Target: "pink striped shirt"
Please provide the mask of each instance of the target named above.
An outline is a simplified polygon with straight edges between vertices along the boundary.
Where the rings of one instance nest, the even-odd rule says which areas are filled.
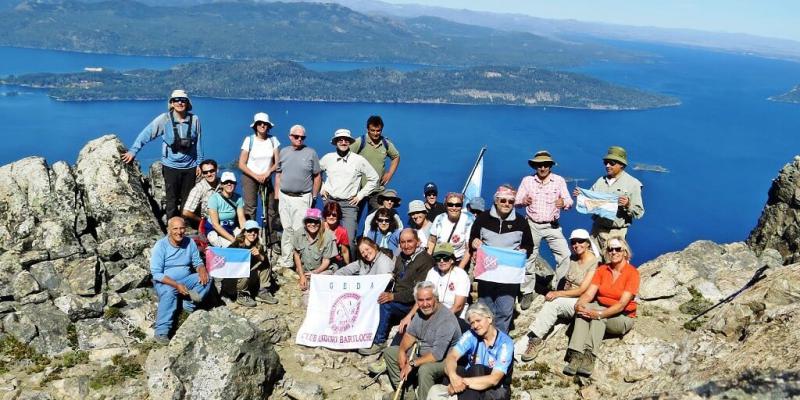
[[[555,206],[556,201],[559,197],[563,199],[564,203],[564,209],[568,209],[573,205],[573,201],[570,196],[565,180],[560,176],[551,172],[543,183],[537,175],[526,176],[522,181],[516,195],[515,202],[517,206],[522,206],[527,196],[531,198],[531,204],[525,208],[527,217],[535,222],[550,222],[560,217],[560,210]]]

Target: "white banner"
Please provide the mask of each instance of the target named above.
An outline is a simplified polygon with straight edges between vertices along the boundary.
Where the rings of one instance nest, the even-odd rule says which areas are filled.
[[[392,278],[391,274],[359,276],[342,276],[313,274],[311,278],[309,299],[305,318],[296,336],[296,344],[314,347],[320,346],[335,349],[357,349],[371,346],[379,321],[379,309],[378,298]]]

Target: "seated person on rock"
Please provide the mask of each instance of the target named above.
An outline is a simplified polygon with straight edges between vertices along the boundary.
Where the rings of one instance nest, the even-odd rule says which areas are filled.
[[[245,223],[244,204],[241,196],[234,192],[236,185],[236,176],[231,172],[225,171],[220,179],[222,188],[220,192],[212,194],[209,200],[207,212],[209,216],[206,227],[207,237],[210,245],[218,247],[228,247]]]
[[[580,297],[575,306],[575,319],[573,331],[568,347],[567,356],[569,363],[564,369],[564,374],[571,375],[591,376],[598,351],[605,334],[624,335],[633,327],[637,306],[635,299],[639,289],[640,280],[638,269],[629,263],[631,252],[626,240],[620,236],[612,236],[607,241],[606,256],[610,263],[600,265],[596,270],[590,286]]]
[[[232,279],[236,281],[236,302],[241,305],[248,307],[253,307],[257,304],[255,300],[269,304],[277,304],[278,300],[274,298],[270,292],[273,282],[272,270],[264,249],[259,243],[259,238],[260,226],[255,220],[249,220],[244,223],[244,228],[229,247],[234,248],[250,249],[251,263],[251,272],[250,277],[246,278]],[[254,300],[252,293],[253,289],[257,289],[257,295]]]
[[[364,235],[377,243],[381,251],[393,258],[399,253],[399,236],[401,231],[398,227],[395,217],[396,217],[394,210],[384,208],[380,208],[374,213],[375,217],[371,222],[370,229]]]
[[[169,335],[173,326],[178,304],[178,300],[182,300],[183,311],[192,312],[196,306],[205,296],[211,286],[209,276],[194,241],[185,236],[186,228],[185,221],[180,217],[172,217],[168,222],[168,232],[166,236],[156,242],[152,250],[150,266],[154,287],[159,299],[154,329],[156,342],[163,344],[169,343]]]
[[[513,367],[514,344],[509,336],[495,327],[493,314],[489,307],[479,302],[468,307],[467,316],[471,329],[464,333],[445,358],[445,369],[446,377],[444,385],[435,385],[429,392],[429,399],[456,395],[459,400],[508,400],[511,396],[511,378]],[[459,364],[459,360],[465,357],[465,366]]]
[[[303,219],[304,230],[297,233],[293,240],[294,256],[294,264],[299,277],[299,284],[302,291],[308,291],[310,283],[309,279],[312,274],[330,274],[334,271],[329,270],[331,263],[331,258],[335,257],[338,253],[334,236],[330,231],[324,229],[321,222],[321,210],[314,208],[308,208]]]
[[[423,281],[415,285],[413,294],[415,299],[415,313],[398,346],[387,347],[383,353],[390,382],[396,388],[401,382],[408,379],[405,385],[403,399],[426,399],[430,388],[444,379],[444,358],[448,350],[460,339],[461,331],[457,319],[453,313],[438,301],[439,295],[433,282]],[[392,399],[394,392],[386,394],[383,399]],[[410,354],[416,341],[417,345],[415,354]],[[414,386],[417,386],[415,396],[409,392],[414,392]]]
[[[377,208],[383,208],[392,210],[396,210],[400,206],[401,200],[398,196],[397,191],[393,189],[385,189],[377,196],[378,204],[381,206]],[[376,209],[365,217],[363,233],[375,228],[372,228],[372,223],[378,209]],[[397,229],[402,230],[404,225],[399,215],[395,214],[394,219],[397,225]]]
[[[559,318],[566,318],[573,319],[575,312],[575,306],[580,296],[590,287],[598,262],[591,248],[590,234],[585,229],[576,229],[571,234],[569,239],[572,251],[562,290],[549,291],[545,296],[546,301],[535,317],[529,328],[527,349],[521,356],[521,360],[527,362],[533,360],[543,345],[545,337]],[[557,284],[558,288],[562,284]]]
[[[200,162],[200,172],[202,177],[190,191],[182,210],[182,216],[186,219],[190,221],[193,226],[200,227],[203,222],[203,218],[208,218],[207,210],[210,197],[216,192],[221,190],[220,181],[217,174],[217,164],[215,160],[208,159]]]
[[[358,240],[358,248],[361,258],[337,270],[334,275],[362,275],[391,274],[394,269],[394,261],[380,250],[375,242],[371,238],[363,237]]]
[[[393,283],[390,290],[380,294],[378,300],[380,305],[379,324],[371,347],[358,350],[359,354],[366,356],[376,354],[384,349],[393,323],[397,322],[408,314],[414,304],[413,289],[416,284],[423,281],[427,273],[433,266],[433,258],[426,252],[418,248],[419,240],[415,230],[407,228],[400,233],[400,244],[401,254],[396,258],[393,274]]]

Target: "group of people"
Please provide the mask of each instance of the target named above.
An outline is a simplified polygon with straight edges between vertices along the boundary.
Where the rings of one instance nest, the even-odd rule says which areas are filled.
[[[330,141],[335,150],[319,158],[315,150],[305,145],[306,128],[297,124],[288,129],[290,145],[280,149],[280,141],[270,133],[274,126],[266,113],[256,113],[238,156],[243,195],[236,194],[237,176],[231,170],[219,174],[217,162],[203,157],[200,124],[186,91],[176,90],[170,96],[167,112],[156,117],[140,134],[121,160],[129,164],[144,144],[161,137],[168,235],[156,243],[151,258],[151,270],[159,301],[155,333],[157,341],[167,342],[179,299],[187,312],[209,292],[211,282],[195,242],[186,236],[187,220],[198,228],[212,246],[249,248],[251,252],[252,276],[232,282],[237,303],[253,307],[259,301],[275,305],[273,267],[295,269],[301,290],[308,290],[312,274],[363,275],[392,273],[393,281],[379,297],[380,319],[372,346],[358,351],[365,356],[381,353],[393,385],[412,377],[419,383],[415,393],[405,395],[425,399],[434,384],[445,382],[440,392],[465,398],[508,399],[514,347],[509,335],[517,302],[524,311],[532,304],[538,269],[536,261],[541,240],[546,241],[556,259],[552,282],[544,304],[531,325],[523,361],[533,360],[557,319],[575,319],[564,373],[591,375],[599,344],[606,333],[623,334],[633,327],[639,281],[625,237],[630,224],[644,214],[640,182],[626,172],[627,155],[623,147],[611,146],[602,161],[606,171],[589,189],[618,196],[617,216],[611,219],[594,215],[591,230],[575,229],[567,241],[559,222],[561,212],[571,209],[580,190],[569,193],[565,179],[552,172],[556,162],[548,151],[539,151],[527,162],[534,171],[517,186],[500,185],[487,208],[482,198],[465,199],[463,193],[447,192],[440,204],[438,186],[433,181],[423,185],[423,199],[408,202],[407,220],[398,214],[402,199],[388,186],[399,165],[400,154],[394,143],[383,135],[384,123],[380,116],[368,117],[365,135],[355,138],[348,129],[337,129]],[[490,282],[470,275],[476,252],[484,245],[524,252],[527,258],[525,280],[520,284]],[[259,195],[266,215],[277,211],[282,226],[281,251],[275,266],[271,266],[259,237],[261,226],[255,219]],[[387,344],[392,326],[399,325],[394,347]],[[469,305],[473,280],[477,282],[477,302]],[[358,220],[366,214],[364,229],[358,229]],[[313,207],[318,196],[322,198],[322,209]]]

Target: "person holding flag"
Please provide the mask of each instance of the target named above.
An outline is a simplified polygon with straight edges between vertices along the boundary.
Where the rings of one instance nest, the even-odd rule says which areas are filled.
[[[272,270],[264,248],[259,243],[259,239],[260,225],[254,220],[247,220],[244,225],[244,230],[240,233],[229,247],[234,248],[246,249],[250,251],[250,276],[246,278],[238,278],[236,282],[237,295],[236,300],[238,304],[248,307],[254,307],[257,301],[263,302],[269,304],[277,304],[278,300],[269,292],[274,280]],[[248,289],[258,285],[258,294],[253,298]]]
[[[478,299],[487,305],[493,312],[497,329],[505,333],[509,331],[514,309],[515,302],[524,274],[525,259],[532,253],[533,243],[531,232],[524,218],[513,210],[517,193],[512,186],[505,184],[499,187],[494,196],[494,203],[490,210],[481,214],[472,226],[469,241],[471,248],[477,252],[475,278],[478,282]],[[486,251],[481,249],[484,244],[496,249],[513,252],[511,256],[485,256]]]

